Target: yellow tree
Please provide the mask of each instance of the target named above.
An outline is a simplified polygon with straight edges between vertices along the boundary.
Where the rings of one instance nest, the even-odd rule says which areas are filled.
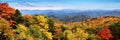
[[[2,37],[0,37],[0,40],[6,39],[6,40],[10,39],[8,40],[14,40],[16,38],[14,38],[16,31],[10,27],[10,25],[8,21],[2,18],[0,18],[0,34]],[[5,38],[2,38],[3,36]]]

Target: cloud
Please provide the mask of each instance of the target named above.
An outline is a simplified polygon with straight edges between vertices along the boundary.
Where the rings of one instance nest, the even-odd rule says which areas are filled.
[[[40,7],[32,7],[25,6],[21,7],[15,7],[21,10],[58,10],[67,9],[65,7],[61,7],[53,6],[49,7],[51,6],[42,7],[44,6]]]
[[[73,9],[86,10],[93,10],[100,9],[109,10],[120,9],[120,3],[116,3],[112,4],[114,3],[109,4],[111,3],[106,4],[102,3],[104,4],[82,4],[78,5],[80,4],[76,5],[66,5],[62,6],[61,4],[61,6],[57,5],[46,5],[42,6],[44,5],[40,6],[32,6],[34,5],[30,6],[25,6],[27,5],[21,6],[15,6],[15,8],[17,8],[21,10],[56,10],[69,9]]]

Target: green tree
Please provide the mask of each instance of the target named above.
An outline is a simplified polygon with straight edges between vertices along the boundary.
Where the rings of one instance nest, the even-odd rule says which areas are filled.
[[[120,33],[120,19],[118,22],[114,23],[113,22],[110,26],[109,24],[109,28],[111,32],[111,33],[113,36],[113,38],[111,39],[116,40],[120,40],[120,35],[119,37]]]
[[[70,29],[65,25],[61,25],[62,32],[65,32],[63,31]]]
[[[49,21],[48,22],[49,26],[49,30],[47,31],[52,32],[53,35],[55,31],[55,24],[53,20],[52,19],[48,19]]]
[[[15,14],[10,15],[12,16],[12,20],[14,20],[18,23],[23,23],[23,20],[21,12],[17,9],[15,10]]]
[[[47,40],[47,37],[45,36],[46,34],[43,33],[44,30],[41,30],[40,27],[38,25],[31,25],[28,30],[29,30],[29,33],[33,37],[34,40]],[[48,36],[48,35],[47,35]]]

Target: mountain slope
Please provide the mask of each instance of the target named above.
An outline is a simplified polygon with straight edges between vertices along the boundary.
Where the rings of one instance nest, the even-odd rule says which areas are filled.
[[[86,21],[82,22],[70,22],[64,23],[67,25],[71,27],[75,25],[76,24],[77,24],[81,26],[91,28],[96,27],[100,27],[109,25],[118,21],[119,19],[120,21],[120,17],[114,16],[104,16],[106,17],[102,17],[92,18]]]

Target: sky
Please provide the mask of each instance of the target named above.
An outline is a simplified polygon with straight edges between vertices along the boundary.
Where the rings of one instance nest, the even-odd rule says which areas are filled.
[[[93,10],[100,9],[109,10],[120,9],[120,0],[0,0],[3,2],[8,2],[10,6],[21,10],[56,10],[69,9],[83,10]]]

